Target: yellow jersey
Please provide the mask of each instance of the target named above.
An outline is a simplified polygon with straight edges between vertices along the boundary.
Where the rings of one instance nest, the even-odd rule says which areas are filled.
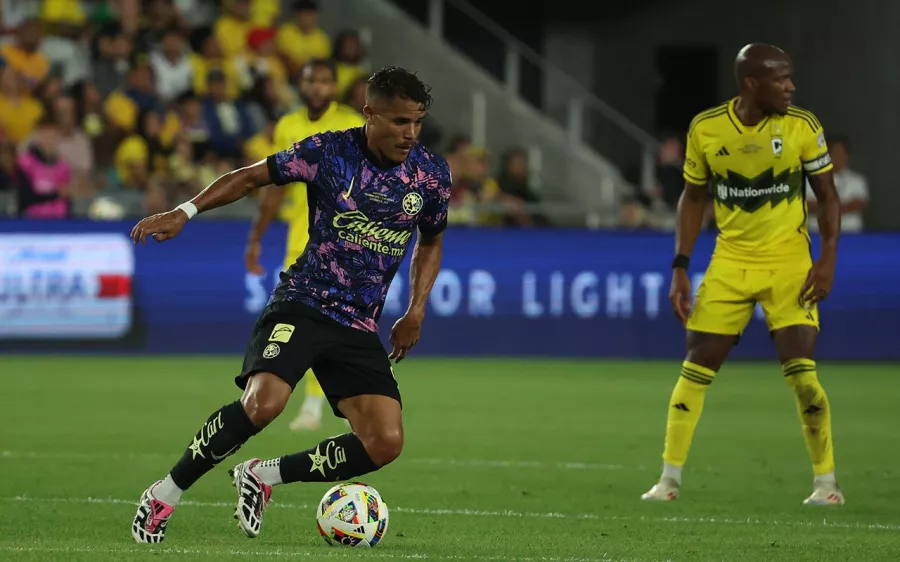
[[[719,230],[713,259],[734,262],[747,269],[769,269],[798,260],[810,262],[810,243],[807,227],[805,177],[828,172],[832,166],[822,126],[813,113],[792,105],[785,115],[772,114],[754,126],[744,126],[735,114],[736,98],[697,114],[689,126],[683,175],[688,182],[702,186],[709,185],[714,202],[716,222]]]
[[[281,118],[276,125],[274,132],[274,142],[276,150],[285,150],[298,141],[318,133],[341,130],[363,126],[365,122],[361,114],[348,107],[334,102],[317,121],[310,121],[305,106]],[[286,199],[281,216],[288,224],[288,240],[284,268],[287,269],[303,252],[309,239],[309,209],[305,183],[291,183],[284,187]]]

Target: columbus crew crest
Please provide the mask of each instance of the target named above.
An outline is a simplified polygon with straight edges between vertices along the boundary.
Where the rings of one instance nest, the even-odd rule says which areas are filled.
[[[424,201],[421,195],[416,192],[411,192],[406,194],[402,201],[402,207],[405,214],[412,216],[418,214],[422,209]]]

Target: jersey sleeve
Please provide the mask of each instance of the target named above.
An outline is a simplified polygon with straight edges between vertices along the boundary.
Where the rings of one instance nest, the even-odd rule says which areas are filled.
[[[449,205],[451,192],[452,180],[450,169],[446,161],[442,160],[436,167],[433,175],[429,182],[428,197],[423,208],[418,227],[421,234],[428,237],[433,237],[442,233],[447,228]]]
[[[312,183],[316,178],[325,150],[325,142],[322,135],[314,135],[293,144],[288,148],[267,157],[267,164],[271,181],[276,185],[280,186],[295,182]]]
[[[803,147],[801,153],[801,158],[804,171],[807,175],[816,175],[829,171],[833,169],[831,158],[829,154],[824,132],[817,119],[811,118],[813,125],[808,126],[805,122],[802,127],[803,133]]]
[[[709,169],[705,154],[699,144],[697,128],[692,125],[689,130],[686,141],[685,157],[683,169],[683,178],[694,185],[706,185],[709,180]]]

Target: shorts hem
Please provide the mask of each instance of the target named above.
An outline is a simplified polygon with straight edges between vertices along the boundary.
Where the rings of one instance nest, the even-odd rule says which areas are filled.
[[[793,322],[788,322],[776,325],[769,327],[769,332],[772,333],[787,328],[795,326],[810,326],[816,329],[817,333],[821,331],[821,327],[817,324],[812,322],[806,321],[805,322],[799,321]]]
[[[293,391],[300,380],[294,381],[290,380],[284,376],[270,369],[262,368],[255,368],[246,371],[234,378],[235,385],[242,390],[245,390],[250,377],[256,374],[263,373],[270,373],[278,377],[290,386]]]
[[[339,410],[338,405],[343,400],[360,396],[371,395],[390,397],[397,401],[402,411],[403,405],[401,397],[399,393],[381,392],[373,390],[368,390],[357,393],[349,394],[334,398],[326,396],[334,415],[339,418],[346,419],[346,416]]]

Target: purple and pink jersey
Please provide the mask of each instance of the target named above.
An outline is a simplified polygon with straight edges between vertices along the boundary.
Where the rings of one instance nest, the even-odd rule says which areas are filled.
[[[450,170],[444,159],[418,144],[411,150],[405,162],[386,168],[379,167],[375,158],[369,153],[363,127],[314,135],[294,144],[291,148],[270,156],[267,163],[272,181],[277,185],[299,182],[306,182],[310,213],[310,239],[303,253],[282,277],[271,299],[297,302],[316,309],[343,325],[374,332],[391,282],[406,255],[416,227],[423,236],[436,236],[446,228],[451,186]]]

